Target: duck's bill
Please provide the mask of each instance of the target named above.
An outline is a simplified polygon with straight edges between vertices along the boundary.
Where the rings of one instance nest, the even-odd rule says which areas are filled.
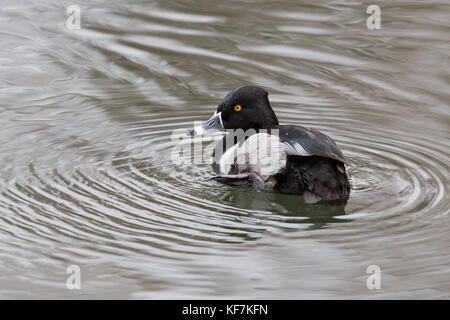
[[[193,136],[196,135],[202,135],[211,133],[218,130],[223,131],[224,129],[222,120],[220,111],[219,113],[215,113],[210,119],[200,125],[193,128],[188,129],[188,134]]]

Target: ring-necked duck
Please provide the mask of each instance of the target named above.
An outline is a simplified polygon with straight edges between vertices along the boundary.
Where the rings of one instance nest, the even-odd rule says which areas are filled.
[[[188,130],[190,134],[203,134],[213,130],[219,130],[234,131],[225,135],[214,151],[214,166],[222,174],[212,179],[228,185],[252,185],[263,190],[277,190],[283,193],[302,195],[307,203],[317,203],[337,205],[345,204],[349,198],[350,186],[345,167],[345,158],[333,140],[326,135],[316,130],[296,125],[279,125],[278,120],[269,103],[268,94],[264,89],[253,86],[242,86],[229,93],[220,104],[215,114],[207,121],[200,126]]]

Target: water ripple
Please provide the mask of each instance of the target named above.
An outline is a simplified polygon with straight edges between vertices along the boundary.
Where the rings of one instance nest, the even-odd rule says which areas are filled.
[[[212,6],[208,0],[195,7],[187,0],[173,4],[160,1],[145,5],[132,0],[127,6],[115,0],[98,6],[83,0],[83,28],[75,32],[64,29],[62,20],[55,29],[54,21],[65,9],[57,2],[46,4],[40,11],[14,10],[9,1],[1,10],[8,18],[0,21],[5,47],[1,49],[0,126],[3,140],[0,149],[0,235],[3,245],[0,255],[0,297],[56,297],[73,297],[63,288],[66,266],[77,263],[83,267],[85,295],[95,297],[160,298],[203,297],[368,298],[448,297],[448,251],[449,165],[448,60],[440,58],[448,47],[445,30],[444,3],[383,5],[384,29],[368,33],[361,4],[252,2],[248,1],[244,16],[240,1]],[[192,149],[191,162],[179,164],[170,161],[173,148],[172,133],[209,117],[225,94],[234,87],[250,83],[265,87],[281,123],[311,126],[332,136],[346,155],[353,192],[346,208],[308,206],[297,197],[243,187],[230,188],[210,180],[214,173],[209,164],[200,162],[205,145]],[[366,267],[371,264],[381,265],[384,290],[371,296],[364,286]],[[422,30],[410,32],[412,15]],[[426,11],[427,19],[414,13]],[[34,2],[18,0],[19,6]]]

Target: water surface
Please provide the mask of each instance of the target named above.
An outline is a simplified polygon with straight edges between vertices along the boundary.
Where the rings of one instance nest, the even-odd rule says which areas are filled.
[[[81,30],[71,30],[66,27],[66,9],[73,1],[3,0],[0,13],[0,298],[320,298],[450,298],[449,158],[450,84],[448,2],[377,1],[382,13],[382,30],[368,30],[366,24],[368,3],[325,1],[137,1],[76,1],[81,9]],[[245,83],[265,87],[281,123],[310,126],[332,136],[348,159],[348,169],[353,190],[346,208],[306,206],[298,197],[258,191],[251,188],[231,188],[209,180],[214,174],[208,163],[175,164],[171,162],[172,132],[208,118],[227,92]],[[82,290],[66,289],[66,267],[77,264],[82,270]],[[382,271],[381,290],[368,290],[366,268],[377,264]]]

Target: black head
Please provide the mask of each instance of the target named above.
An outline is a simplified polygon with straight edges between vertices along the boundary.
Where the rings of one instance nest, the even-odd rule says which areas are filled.
[[[208,120],[201,125],[187,130],[190,135],[207,133],[213,130],[235,129],[241,129],[244,131],[251,129],[257,130],[275,128],[278,124],[278,120],[269,103],[268,98],[268,94],[264,89],[253,86],[242,86],[230,92],[219,105],[216,113]]]
[[[253,86],[242,86],[227,94],[218,107],[217,114],[220,114],[224,129],[244,129],[242,130],[253,129],[257,130],[259,129],[272,128],[278,125],[278,120],[269,103],[267,91],[259,87]]]

